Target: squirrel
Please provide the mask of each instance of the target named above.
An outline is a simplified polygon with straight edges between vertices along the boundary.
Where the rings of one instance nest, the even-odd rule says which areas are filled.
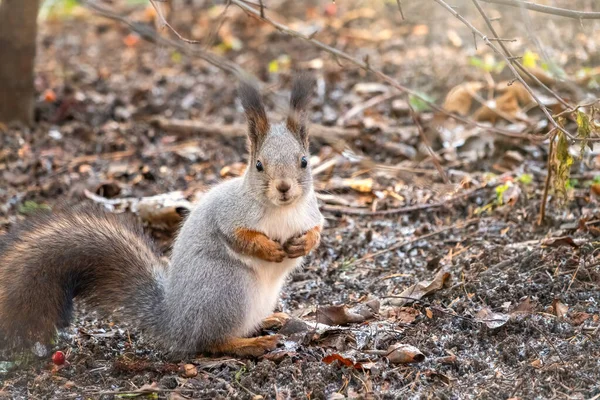
[[[249,160],[244,175],[218,184],[206,193],[187,217],[176,237],[169,263],[165,262],[137,220],[105,211],[99,207],[77,206],[29,218],[0,238],[0,338],[16,347],[40,342],[45,344],[51,341],[57,329],[69,327],[74,298],[81,299],[86,306],[103,313],[114,313],[149,335],[168,353],[181,356],[199,353],[226,353],[239,356],[257,356],[275,348],[280,340],[280,335],[251,337],[261,325],[261,321],[273,312],[286,277],[302,263],[303,257],[319,245],[323,219],[314,193],[310,166],[307,109],[314,82],[309,75],[300,75],[294,79],[290,101],[290,112],[285,122],[270,124],[260,94],[254,85],[243,80],[239,86],[239,94],[248,124]]]

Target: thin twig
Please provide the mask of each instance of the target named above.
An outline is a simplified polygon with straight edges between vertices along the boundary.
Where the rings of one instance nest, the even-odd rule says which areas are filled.
[[[367,60],[360,60],[352,56],[345,52],[330,46],[316,39],[310,35],[305,35],[267,17],[269,16],[261,17],[260,12],[251,6],[247,1],[241,0],[231,0],[232,3],[236,5],[249,14],[254,16],[264,22],[269,24],[281,32],[288,35],[311,43],[322,50],[332,54],[336,60],[345,60],[373,74],[394,88],[401,92],[418,98],[434,110],[463,123],[500,134],[504,136],[536,141],[546,139],[544,138],[525,134],[521,134],[483,124],[477,122],[453,113],[449,112],[426,98],[418,92],[402,85],[392,77],[379,70],[373,68]]]
[[[545,217],[546,207],[550,186],[552,177],[552,172],[554,144],[557,132],[557,130],[553,130],[550,140],[548,156],[547,165],[547,173],[540,210],[538,221],[538,225],[542,225],[544,221]]]
[[[405,18],[402,8],[401,0],[397,0],[397,5],[402,19],[404,20]]]
[[[492,41],[452,7],[445,0],[434,0],[458,19],[472,31],[475,35],[480,37],[493,51],[502,57],[515,77],[524,87],[539,106],[549,122],[556,128],[560,130],[572,140],[579,142],[583,140],[594,141],[600,141],[600,138],[588,138],[584,139],[578,138],[566,130],[561,126],[554,119],[544,104],[525,81],[508,58],[508,56],[502,52],[500,50]]]
[[[436,154],[433,150],[428,139],[425,134],[419,120],[417,115],[413,107],[410,103],[410,99],[407,97],[407,104],[411,114],[411,116],[417,128],[423,144],[428,151],[431,157],[433,163],[435,167],[439,173],[444,183],[448,185],[449,181],[448,178]]]
[[[540,80],[526,68],[522,64],[519,59],[523,57],[515,57],[505,45],[505,44],[499,41],[499,45],[507,56],[509,61],[515,64],[520,70],[537,84],[551,94],[558,101],[562,104],[569,109],[574,108],[567,102],[557,93],[550,88]],[[494,36],[499,37],[495,29],[492,24],[490,19],[480,5],[477,0],[472,0],[475,6],[484,19],[489,29]]]
[[[579,20],[588,19],[600,19],[600,12],[591,12],[571,10],[562,8],[538,4],[527,1],[519,0],[480,0],[484,2],[503,5],[514,7],[523,8],[542,13],[560,16]]]
[[[250,74],[238,65],[218,55],[200,49],[199,46],[188,46],[182,42],[166,38],[158,34],[156,30],[152,29],[145,25],[133,22],[94,1],[87,0],[83,0],[82,3],[85,7],[106,18],[118,21],[130,27],[130,29],[138,34],[143,38],[151,42],[175,48],[185,54],[197,57],[223,70],[238,76],[250,76]]]
[[[168,27],[179,39],[187,43],[194,44],[201,44],[201,41],[196,40],[188,39],[184,37],[175,30],[167,21],[165,17],[160,9],[155,3],[156,0],[149,0],[151,5],[153,6],[156,12],[158,17],[161,19],[161,23]]]

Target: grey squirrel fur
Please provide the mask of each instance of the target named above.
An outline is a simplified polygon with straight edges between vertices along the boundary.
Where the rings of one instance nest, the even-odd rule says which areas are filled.
[[[10,346],[30,344],[35,341],[48,342],[58,329],[69,325],[74,297],[102,313],[115,313],[155,338],[165,351],[177,355],[207,351],[231,337],[244,337],[253,333],[273,310],[286,277],[302,263],[302,244],[297,240],[306,232],[322,225],[323,221],[313,189],[310,165],[303,167],[303,157],[309,157],[306,109],[312,89],[312,79],[304,74],[294,81],[287,121],[273,125],[269,123],[258,91],[249,83],[242,83],[239,92],[247,116],[249,133],[249,164],[244,176],[221,183],[205,194],[187,218],[176,238],[170,262],[165,266],[150,240],[136,221],[92,207],[77,207],[33,217],[0,238],[0,339]],[[236,230],[242,228],[259,231],[278,244],[268,261],[239,252],[236,246]],[[288,189],[282,194],[282,185]]]

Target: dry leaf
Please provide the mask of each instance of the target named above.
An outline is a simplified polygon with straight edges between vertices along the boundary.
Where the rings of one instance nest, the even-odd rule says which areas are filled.
[[[514,82],[506,81],[500,83],[496,85],[496,89],[500,92],[509,92],[513,94],[521,105],[526,105],[528,104],[533,100],[530,94],[524,86],[519,82]]]
[[[318,307],[316,314],[316,322],[321,323],[328,325],[345,325],[351,323],[360,323],[365,321],[366,319],[364,316],[351,312],[343,305],[336,306]]]
[[[530,363],[531,366],[537,369],[542,368],[543,365],[541,360],[540,359],[536,359]]]
[[[486,324],[489,328],[494,329],[498,328],[507,323],[511,316],[501,313],[496,313],[492,311],[489,307],[483,307],[475,316],[475,320],[482,323]]]
[[[390,299],[389,303],[396,306],[402,306],[412,301],[419,300],[423,297],[436,291],[442,289],[444,285],[450,276],[450,273],[443,270],[441,270],[432,281],[423,281],[411,286],[405,290],[396,298]]]
[[[575,243],[572,237],[568,236],[562,236],[564,237],[549,238],[542,241],[541,245],[545,247],[558,247],[567,245],[572,247],[575,248],[579,248],[579,245]]]
[[[447,95],[443,105],[444,109],[449,112],[454,112],[460,115],[464,116],[468,115],[471,108],[473,99],[473,94],[478,92],[478,91],[485,86],[479,82],[467,82],[454,87]]]
[[[365,179],[343,179],[343,183],[345,186],[362,193],[371,193],[373,186],[373,178],[367,178]]]
[[[327,364],[330,364],[336,361],[337,361],[341,364],[347,367],[351,367],[357,369],[361,369],[362,367],[363,366],[359,363],[355,363],[349,359],[346,358],[337,353],[333,353],[323,358],[322,361]]]
[[[559,300],[558,299],[554,299],[552,303],[552,312],[557,316],[559,320],[561,320],[565,318],[568,312],[568,306],[563,303]]]
[[[243,175],[247,166],[246,163],[238,162],[237,162],[230,165],[223,167],[220,171],[220,176],[223,177],[237,177]]]
[[[415,321],[416,318],[420,315],[419,311],[411,307],[401,307],[397,308],[390,309],[387,317],[391,318],[400,323],[409,324]]]
[[[194,377],[198,375],[198,372],[197,367],[193,364],[185,364],[183,367],[183,374],[185,377],[190,378]]]
[[[571,315],[570,320],[573,325],[580,325],[588,319],[590,318],[590,314],[589,314],[585,312],[576,312]]]
[[[397,364],[416,363],[421,362],[425,360],[425,356],[421,353],[419,349],[411,345],[403,344],[393,344],[388,348],[386,356],[391,363]]]
[[[529,314],[533,312],[534,308],[534,306],[531,301],[529,296],[526,296],[517,307],[513,310],[511,314]]]

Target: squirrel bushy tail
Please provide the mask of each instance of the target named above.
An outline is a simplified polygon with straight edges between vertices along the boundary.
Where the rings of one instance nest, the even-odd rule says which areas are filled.
[[[164,267],[150,238],[144,234],[142,227],[135,219],[109,213],[97,207],[84,206],[49,213],[40,213],[28,219],[4,236],[0,236],[0,338],[4,336],[4,346],[9,347],[28,345],[36,341],[48,343],[56,333],[56,329],[69,326],[75,297],[82,299],[86,305],[96,310],[108,313],[123,306],[120,315],[129,320],[136,322],[140,328],[152,331],[164,325]]]

